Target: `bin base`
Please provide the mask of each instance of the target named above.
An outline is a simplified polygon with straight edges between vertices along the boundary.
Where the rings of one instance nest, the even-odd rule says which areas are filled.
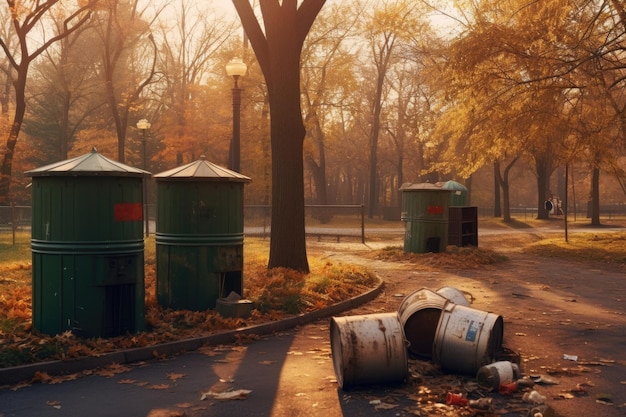
[[[246,318],[250,317],[253,305],[252,306],[252,301],[248,300],[241,299],[233,301],[226,298],[218,298],[216,304],[216,310],[222,317],[227,318]]]

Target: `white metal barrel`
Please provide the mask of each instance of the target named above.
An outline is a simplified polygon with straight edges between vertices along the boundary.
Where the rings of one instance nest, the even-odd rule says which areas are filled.
[[[330,324],[330,334],[333,365],[339,387],[344,388],[349,386],[358,385],[399,382],[403,381],[408,376],[408,363],[405,337],[397,313],[380,313],[376,314],[341,317],[332,317]]]
[[[497,352],[502,349],[503,333],[503,320],[501,316],[491,313],[456,304],[452,302],[447,302],[442,311],[435,336],[433,347],[433,360],[446,370],[464,373],[475,374],[480,367],[493,362]]]
[[[431,358],[434,339],[442,309],[447,301],[445,297],[427,288],[422,288],[406,296],[400,305],[398,311],[398,315],[402,324],[404,332],[409,343],[408,349],[413,354],[426,358]]]

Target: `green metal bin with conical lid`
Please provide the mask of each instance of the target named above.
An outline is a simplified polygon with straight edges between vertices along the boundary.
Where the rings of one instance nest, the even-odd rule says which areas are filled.
[[[212,163],[202,157],[197,161],[154,175],[157,185],[156,250],[157,272],[157,301],[161,306],[181,310],[202,311],[215,308],[218,299],[227,297],[232,291],[243,297],[243,184],[250,182],[250,178]]]
[[[143,330],[145,318],[144,293],[143,182],[150,173],[106,158],[94,148],[90,153],[28,171],[25,175],[32,176],[32,223],[33,327],[45,334],[56,334],[68,331],[83,337],[110,337]]]
[[[405,224],[404,252],[409,253],[445,252],[448,238],[448,210],[450,199],[450,191],[433,184],[427,183],[414,184],[408,183],[399,188],[402,193],[402,208],[401,219]]]

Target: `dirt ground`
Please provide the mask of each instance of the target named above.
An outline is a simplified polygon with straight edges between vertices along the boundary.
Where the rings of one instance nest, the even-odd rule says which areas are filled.
[[[473,308],[501,315],[504,320],[504,346],[520,357],[523,376],[532,376],[538,382],[533,388],[544,395],[558,416],[600,416],[609,417],[626,415],[626,304],[626,276],[624,266],[545,258],[524,254],[514,234],[479,234],[479,246],[507,255],[508,261],[476,269],[436,270],[413,264],[379,261],[366,254],[389,245],[402,246],[402,240],[378,241],[365,244],[337,243],[311,243],[309,253],[322,253],[332,261],[366,264],[385,281],[385,292],[373,301],[345,314],[356,315],[396,311],[405,297],[423,287],[434,290],[446,286],[454,287],[471,295]],[[496,415],[527,416],[528,406],[521,401],[522,392],[509,396],[497,396]],[[396,415],[461,415],[447,409],[433,407],[432,414],[417,410],[410,414],[396,413]],[[407,386],[388,394],[397,399],[407,395]],[[450,389],[449,385],[435,383],[429,389]],[[374,391],[364,390],[350,395],[372,395]],[[440,399],[446,393],[438,393]]]

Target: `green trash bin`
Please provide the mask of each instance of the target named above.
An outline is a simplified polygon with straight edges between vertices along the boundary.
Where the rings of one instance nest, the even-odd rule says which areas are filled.
[[[145,321],[144,292],[143,189],[142,182],[149,173],[108,159],[94,149],[91,153],[25,172],[32,177],[32,303],[34,328],[46,334],[57,334],[68,331],[83,337],[110,337],[143,330]]]
[[[450,198],[450,191],[429,183],[405,184],[399,189],[402,193],[402,208],[401,219],[405,224],[404,251],[410,253],[445,252],[448,238],[448,210]]]
[[[164,307],[180,310],[202,311],[215,308],[218,299],[227,297],[232,291],[243,297],[243,188],[250,178],[206,161],[203,156],[201,159],[186,165],[154,175],[157,185],[157,202],[156,241],[157,283],[156,290],[158,304]]]

